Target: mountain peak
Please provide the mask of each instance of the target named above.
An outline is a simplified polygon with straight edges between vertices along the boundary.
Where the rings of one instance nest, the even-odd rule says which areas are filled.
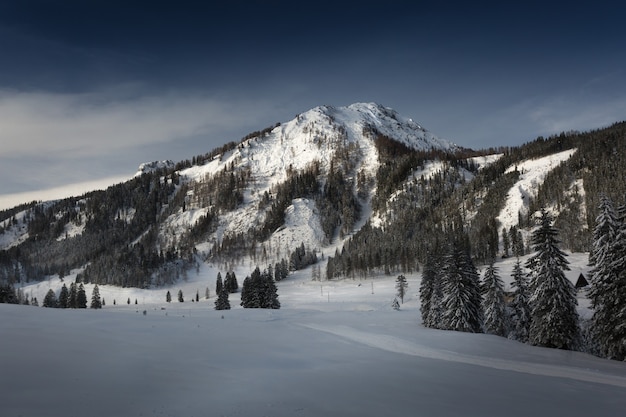
[[[314,121],[321,116],[327,121],[339,125],[346,129],[349,137],[361,137],[366,130],[374,134],[379,133],[389,137],[411,148],[418,150],[425,150],[438,149],[451,151],[459,148],[457,145],[433,134],[411,119],[403,116],[393,109],[374,102],[359,102],[341,107],[337,107],[326,105],[316,107],[300,115],[297,119]]]

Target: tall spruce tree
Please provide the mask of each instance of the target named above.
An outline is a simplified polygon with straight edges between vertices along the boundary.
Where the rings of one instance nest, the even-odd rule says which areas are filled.
[[[222,289],[217,298],[215,302],[215,309],[218,310],[227,310],[231,308],[230,303],[228,298],[229,296],[229,292],[225,289],[227,288],[222,288]]]
[[[530,297],[527,278],[522,269],[521,262],[519,258],[513,266],[512,275],[513,279],[511,285],[513,289],[513,298],[511,302],[512,317],[511,315],[512,335],[514,339],[524,343],[528,341],[531,312],[529,302]]]
[[[57,298],[55,292],[51,289],[49,289],[44,298],[43,303],[43,307],[53,308],[57,308],[58,304],[57,302]]]
[[[99,288],[97,284],[96,284],[93,289],[92,293],[91,302],[90,308],[95,309],[101,309],[103,304],[101,299],[100,297]]]
[[[68,307],[71,308],[77,308],[77,287],[75,282],[71,282],[69,292]]]
[[[434,309],[441,304],[441,289],[438,274],[440,267],[439,257],[434,253],[428,253],[422,274],[420,285],[420,309],[423,325],[427,327],[437,327],[440,317],[434,317],[436,314]],[[437,297],[437,290],[439,293],[439,297]]]
[[[529,341],[532,345],[563,349],[572,349],[578,343],[579,333],[576,292],[574,286],[565,276],[564,271],[569,269],[565,253],[559,249],[558,230],[552,225],[552,217],[542,208],[539,226],[533,231],[532,238],[533,249],[536,253],[527,260],[526,266],[530,271],[532,295],[530,300],[531,310],[531,322],[529,332]]]
[[[87,298],[86,293],[84,287],[82,283],[80,283],[78,287],[76,299],[76,308],[87,308]]]
[[[492,261],[487,267],[485,271],[481,288],[483,297],[484,327],[486,333],[502,336],[506,336],[508,327],[507,315],[504,291],[504,284],[498,274],[498,269]]]
[[[59,308],[68,308],[69,306],[69,291],[65,283],[64,283],[61,289],[60,294],[58,300],[58,304]]]
[[[589,291],[589,297],[594,311],[591,322],[593,339],[602,354],[611,359],[626,360],[626,212],[626,205],[620,206],[616,215],[611,201],[605,197],[600,201],[599,212],[593,234],[593,245],[589,258],[589,262],[592,267],[591,274],[591,287]]]
[[[218,272],[216,282],[216,287],[215,291],[218,296],[221,292],[223,287],[223,282],[221,272]]]
[[[480,279],[467,248],[459,238],[452,241],[449,246],[449,250],[443,261],[443,279],[442,283],[443,305],[441,324],[442,329],[476,333],[482,331],[483,320],[482,309],[482,299],[480,291]]]

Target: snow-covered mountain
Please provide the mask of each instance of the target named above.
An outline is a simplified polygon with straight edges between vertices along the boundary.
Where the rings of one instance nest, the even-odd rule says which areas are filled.
[[[439,137],[391,109],[375,103],[358,103],[343,107],[320,106],[300,114],[291,120],[250,134],[209,153],[176,163],[169,161],[142,164],[135,178],[101,191],[62,200],[21,206],[0,213],[0,278],[15,282],[65,275],[72,269],[83,268],[83,281],[139,287],[177,282],[205,262],[229,269],[236,264],[270,266],[282,260],[290,261],[296,248],[304,247],[310,256],[342,258],[333,276],[411,269],[423,261],[425,250],[445,230],[463,225],[469,235],[477,262],[505,254],[508,235],[527,239],[533,215],[539,206],[548,207],[566,229],[564,244],[575,250],[584,250],[599,191],[619,194],[620,186],[605,175],[599,180],[591,164],[610,163],[613,170],[620,170],[619,144],[623,123],[601,131],[539,140],[494,154],[471,151]]]

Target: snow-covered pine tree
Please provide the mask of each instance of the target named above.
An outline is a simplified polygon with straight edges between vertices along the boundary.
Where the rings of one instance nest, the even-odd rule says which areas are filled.
[[[573,285],[565,276],[564,271],[569,269],[565,253],[558,248],[558,231],[552,224],[552,217],[542,208],[539,226],[533,231],[532,238],[533,249],[536,253],[527,260],[526,266],[530,271],[532,296],[530,300],[531,310],[531,320],[529,332],[529,342],[533,345],[563,349],[571,349],[577,344],[579,337],[579,332],[576,291]]]
[[[397,311],[398,310],[400,310],[400,305],[397,299],[397,298],[394,297],[394,300],[392,302],[392,308]]]
[[[407,288],[408,288],[408,284],[405,276],[403,275],[399,275],[396,280],[396,284],[397,296],[400,297],[401,302],[403,303]]]
[[[184,302],[184,298],[182,290],[179,290],[178,293],[178,302]]]
[[[420,284],[420,308],[423,325],[427,327],[437,327],[440,317],[435,317],[434,307],[440,306],[441,297],[438,297],[437,303],[435,303],[436,291],[437,289],[441,296],[441,289],[439,284],[438,273],[440,266],[439,259],[436,255],[428,253],[425,263]]]
[[[274,281],[273,277],[268,271],[264,271],[261,276],[262,280],[261,308],[280,309],[280,303],[278,299],[277,288]]]
[[[227,310],[231,308],[230,305],[229,298],[228,300],[229,294],[229,292],[224,286],[218,295],[218,296],[215,302],[215,309],[218,310]]]
[[[91,302],[90,308],[95,309],[101,309],[102,307],[102,302],[100,297],[99,288],[97,284],[96,284],[93,289],[92,293]]]
[[[484,325],[485,332],[500,336],[506,336],[508,328],[508,324],[505,299],[504,294],[504,284],[498,274],[498,269],[492,261],[487,267],[485,271],[481,288],[483,299]]]
[[[171,294],[169,290],[168,290],[166,294],[166,302],[170,303],[171,301]]]
[[[58,300],[58,307],[61,308],[68,308],[69,306],[69,291],[65,283],[64,283],[61,289],[60,294]]]
[[[514,339],[524,343],[528,341],[528,337],[531,313],[529,302],[530,297],[527,279],[522,269],[521,262],[518,258],[513,267],[512,276],[513,280],[511,285],[514,290],[511,305],[512,314],[511,319],[512,331],[511,335]]]
[[[44,298],[43,303],[43,307],[54,308],[58,307],[57,306],[57,298],[55,292],[51,289],[49,289]]]
[[[76,308],[87,308],[87,298],[86,293],[84,287],[82,283],[80,283],[78,287],[76,298]]]
[[[233,293],[237,292],[238,288],[238,283],[236,279],[235,273],[231,271],[226,273],[226,277],[224,281],[224,286],[229,293]]]
[[[626,359],[626,216],[626,205],[621,205],[615,214],[611,201],[605,197],[601,201],[593,235],[593,247],[590,253],[589,262],[592,267],[591,274],[591,287],[589,291],[589,296],[594,313],[591,320],[592,332],[593,339],[601,353],[611,359],[622,360]]]
[[[442,292],[443,296],[443,308],[441,325],[442,329],[477,333],[482,331],[483,320],[481,304],[480,281],[479,277],[468,250],[462,247],[461,243],[456,240],[451,243],[448,254],[444,257],[443,266]]]
[[[68,308],[77,308],[77,287],[75,282],[70,283],[69,295],[68,304]]]
[[[218,297],[221,292],[223,287],[223,282],[221,274],[221,272],[218,272],[216,280],[216,287],[215,291],[218,295]]]

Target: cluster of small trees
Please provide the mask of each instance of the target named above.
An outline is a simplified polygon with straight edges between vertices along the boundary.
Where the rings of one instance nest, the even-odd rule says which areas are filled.
[[[59,293],[58,298],[54,290],[49,289],[44,298],[42,306],[50,308],[87,308],[87,299],[86,292],[82,283],[77,284],[73,282],[69,286],[69,290],[64,283]],[[98,285],[95,285],[92,292],[90,308],[95,309],[101,309],[105,303],[103,299],[100,296]]]
[[[257,308],[280,309],[280,304],[278,298],[277,289],[271,273],[267,270],[262,271],[257,267],[252,274],[244,279],[241,294],[241,305],[245,308]]]
[[[486,268],[482,283],[462,238],[452,239],[448,244],[448,250],[443,257],[431,256],[425,266],[420,290],[422,319],[425,326],[442,329],[472,332],[482,332],[509,337],[538,346],[566,349],[578,348],[580,341],[579,319],[576,309],[576,291],[573,285],[564,275],[564,271],[569,269],[565,254],[558,247],[557,230],[552,224],[552,217],[543,209],[538,226],[532,234],[532,242],[535,253],[526,262],[527,273],[523,272],[520,262],[516,263],[513,270],[513,289],[512,300],[507,306],[503,283],[498,274],[498,270],[492,263]]]

